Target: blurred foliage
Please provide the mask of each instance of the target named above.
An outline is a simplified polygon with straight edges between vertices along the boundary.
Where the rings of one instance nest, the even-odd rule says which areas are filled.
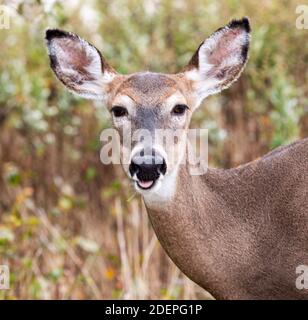
[[[109,116],[102,104],[75,97],[67,92],[51,73],[44,43],[44,30],[48,27],[58,27],[77,33],[96,45],[107,59],[119,72],[128,73],[146,69],[158,72],[175,72],[183,68],[204,38],[231,19],[246,15],[250,17],[253,30],[249,62],[239,81],[220,95],[210,97],[196,113],[192,125],[209,128],[210,146],[210,160],[213,165],[228,167],[254,159],[272,148],[308,134],[307,72],[308,52],[307,30],[298,30],[295,26],[297,1],[215,1],[127,0],[107,1],[51,0],[5,1],[0,3],[7,5],[11,16],[9,29],[0,29],[0,228],[0,264],[9,264],[11,271],[11,290],[0,292],[0,297],[9,299],[28,298],[42,299],[59,298],[206,298],[206,294],[182,275],[161,250],[151,229],[143,206],[124,179],[120,168],[102,165],[99,160],[99,133],[104,128],[110,126]]]

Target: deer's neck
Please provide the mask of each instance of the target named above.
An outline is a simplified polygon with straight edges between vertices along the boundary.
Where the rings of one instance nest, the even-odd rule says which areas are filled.
[[[210,169],[203,176],[190,176],[186,167],[181,166],[176,179],[170,179],[167,184],[170,190],[164,190],[168,195],[174,185],[174,193],[172,199],[160,201],[154,198],[145,200],[151,222],[162,245],[170,257],[187,276],[218,298],[260,298],[264,299],[301,298],[306,297],[304,291],[297,290],[294,284],[295,267],[308,261],[307,247],[308,239],[307,227],[308,223],[307,214],[308,210],[307,195],[308,169],[308,139],[303,139],[285,147],[278,148],[260,159],[239,167],[227,170],[217,169]]]
[[[230,190],[221,187],[225,182],[226,176],[219,170],[209,170],[204,176],[191,176],[186,167],[181,166],[175,184],[175,191],[171,201],[156,201],[152,199],[145,202],[152,225],[162,245],[169,256],[186,275],[211,293],[217,298],[227,298],[225,289],[225,285],[232,286],[239,272],[238,263],[249,249],[250,243],[250,231],[242,225],[240,217],[236,217],[224,201],[229,197],[224,194]],[[235,275],[230,279],[230,270]],[[245,259],[249,261],[249,253]],[[171,192],[167,189],[166,193]]]

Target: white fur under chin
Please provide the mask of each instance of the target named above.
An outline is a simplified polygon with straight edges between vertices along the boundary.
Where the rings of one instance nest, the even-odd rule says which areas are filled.
[[[171,201],[174,195],[176,190],[176,186],[177,170],[175,170],[169,175],[161,176],[155,183],[154,187],[148,190],[143,190],[139,189],[138,192],[140,192],[143,197],[146,204],[151,207],[152,206],[157,206],[165,204],[167,202]]]

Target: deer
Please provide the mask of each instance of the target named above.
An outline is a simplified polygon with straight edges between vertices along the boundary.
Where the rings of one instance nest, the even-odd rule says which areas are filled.
[[[182,130],[182,134],[174,144],[175,162],[169,161],[169,150],[154,140],[150,145],[140,139],[133,145],[127,162],[121,165],[137,192],[141,194],[151,223],[160,243],[170,258],[187,277],[210,293],[217,299],[308,299],[308,291],[296,288],[296,267],[308,264],[308,138],[298,140],[288,145],[279,147],[251,162],[230,169],[208,168],[203,175],[191,175],[186,164],[181,162],[187,143],[187,133],[193,113],[202,104],[205,98],[228,88],[242,73],[248,58],[251,29],[249,19],[245,17],[230,22],[210,35],[198,48],[185,68],[175,74],[165,74],[146,71],[129,74],[119,74],[107,62],[98,49],[74,33],[55,29],[48,29],[45,36],[51,67],[58,79],[73,93],[86,98],[99,100],[110,111],[113,127],[119,132],[121,143],[129,127],[134,131],[145,128],[152,134],[157,129]]]

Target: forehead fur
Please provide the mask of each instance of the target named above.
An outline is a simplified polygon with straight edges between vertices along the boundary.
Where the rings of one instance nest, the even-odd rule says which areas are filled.
[[[132,99],[138,104],[151,103],[161,103],[178,89],[177,82],[171,76],[164,74],[155,73],[147,72],[140,72],[132,75],[126,78],[117,89],[116,95],[120,93],[127,95]]]

